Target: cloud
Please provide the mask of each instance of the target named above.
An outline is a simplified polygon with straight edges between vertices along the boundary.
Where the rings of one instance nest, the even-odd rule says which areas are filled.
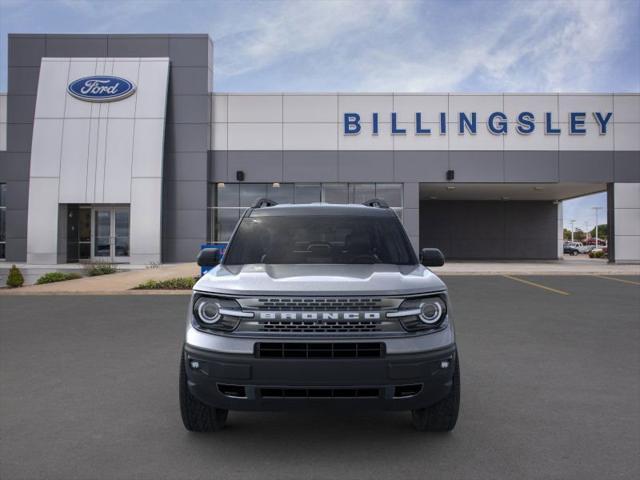
[[[615,52],[630,48],[624,32],[631,30],[638,14],[628,16],[635,3],[623,2],[565,0],[561,2],[464,3],[383,2],[295,2],[256,12],[260,19],[242,26],[239,32],[218,38],[217,77],[223,84],[228,79],[273,69],[290,69],[293,75],[311,77],[315,74],[323,74],[330,85],[340,85],[340,75],[349,76],[349,90],[391,91],[588,91],[601,83],[603,65],[612,61]],[[327,70],[319,71],[306,61],[312,57]],[[638,89],[638,75],[630,80],[630,86]]]

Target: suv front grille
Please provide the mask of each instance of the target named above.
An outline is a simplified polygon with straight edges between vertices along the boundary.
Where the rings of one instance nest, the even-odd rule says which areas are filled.
[[[258,322],[260,330],[265,332],[286,333],[352,333],[375,332],[382,331],[381,321],[365,320],[338,321],[316,320],[295,321],[281,320],[267,320]]]
[[[384,356],[384,343],[275,343],[257,343],[255,353],[258,358],[284,358],[313,359],[356,358],[380,358]]]
[[[334,297],[315,297],[311,298],[303,297],[297,298],[257,298],[257,309],[270,311],[275,310],[316,311],[327,311],[344,310],[342,311],[356,310],[360,311],[367,310],[379,309],[383,307],[382,298],[377,298],[355,297],[350,298]]]

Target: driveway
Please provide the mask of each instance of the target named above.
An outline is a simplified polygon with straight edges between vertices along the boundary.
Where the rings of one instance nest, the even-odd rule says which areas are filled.
[[[178,360],[188,296],[0,296],[0,479],[259,479],[467,478],[476,479],[565,479],[640,478],[640,277],[446,276],[451,292],[462,365],[462,405],[458,425],[452,434],[426,434],[412,431],[408,413],[230,413],[227,430],[209,435],[186,433],[180,421],[177,391]]]

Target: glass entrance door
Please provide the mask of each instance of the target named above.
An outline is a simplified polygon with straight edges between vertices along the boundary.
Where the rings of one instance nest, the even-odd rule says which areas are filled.
[[[96,260],[118,263],[128,262],[129,258],[129,238],[130,222],[129,207],[94,207],[93,220],[93,238],[92,257]]]

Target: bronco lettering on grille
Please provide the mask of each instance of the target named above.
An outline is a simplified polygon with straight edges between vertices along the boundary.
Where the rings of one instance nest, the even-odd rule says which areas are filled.
[[[258,318],[262,320],[377,320],[381,319],[381,312],[258,312]]]

